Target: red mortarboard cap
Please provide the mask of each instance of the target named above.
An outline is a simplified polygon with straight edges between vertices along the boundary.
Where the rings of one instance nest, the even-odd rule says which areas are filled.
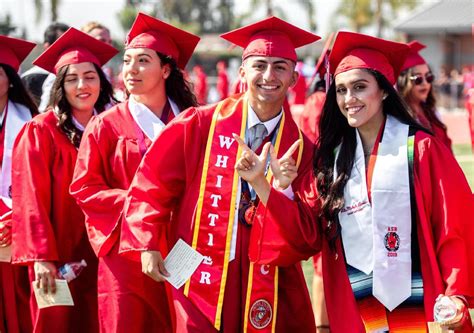
[[[139,12],[127,36],[126,45],[126,49],[135,48],[148,48],[171,57],[175,60],[179,68],[184,69],[200,39],[199,37],[183,30],[161,21],[151,16]]]
[[[31,42],[20,39],[0,35],[0,63],[8,65],[12,67],[17,72],[22,61],[23,61],[36,45],[36,44]]]
[[[221,35],[221,37],[235,44],[244,48],[242,59],[245,59],[250,56],[255,56],[278,57],[285,58],[296,62],[297,60],[295,49],[304,45],[311,43],[320,39],[320,37],[312,33],[306,31],[288,23],[276,17],[270,17],[256,23],[243,27]]]
[[[408,55],[402,68],[402,71],[415,66],[417,65],[426,64],[426,62],[424,58],[419,54],[419,51],[427,47],[423,44],[415,40],[407,44],[409,46],[410,50]]]
[[[352,69],[361,68],[373,69],[384,75],[391,84],[394,84],[409,51],[409,47],[405,44],[386,40],[362,34],[350,32],[339,32],[337,36],[329,57],[331,72],[335,75]]]
[[[322,78],[326,72],[326,68],[325,63],[326,55],[329,55],[330,51],[330,46],[332,41],[334,37],[334,32],[332,32],[327,39],[319,58],[317,63],[315,67],[315,76],[317,72],[318,73],[320,74],[320,78]]]
[[[52,73],[57,73],[60,68],[66,65],[87,62],[91,62],[99,66],[102,66],[118,53],[118,50],[108,44],[100,41],[89,35],[74,28],[70,28],[62,35],[34,61],[34,64]]]

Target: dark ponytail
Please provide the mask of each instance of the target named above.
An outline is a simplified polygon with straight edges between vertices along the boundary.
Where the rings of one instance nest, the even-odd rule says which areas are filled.
[[[192,90],[191,85],[184,77],[182,71],[178,68],[176,63],[174,59],[161,53],[157,52],[159,58],[160,58],[162,66],[166,65],[170,65],[171,72],[165,82],[165,87],[167,96],[175,102],[180,110],[186,109],[192,106],[198,106],[197,99]]]

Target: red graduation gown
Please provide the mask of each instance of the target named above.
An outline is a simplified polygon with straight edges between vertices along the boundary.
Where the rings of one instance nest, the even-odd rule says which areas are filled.
[[[292,106],[293,105],[298,105],[305,104],[306,94],[306,80],[304,76],[300,75],[294,87],[291,87],[289,90],[292,97],[290,100]]]
[[[199,192],[205,152],[211,121],[216,105],[198,108],[191,108],[184,112],[164,130],[150,148],[143,160],[132,183],[126,205],[125,215],[126,223],[122,224],[121,249],[124,253],[133,253],[142,249],[161,250],[159,241],[166,231],[167,225],[171,227],[169,246],[173,246],[180,237],[189,244],[192,243],[194,215]],[[299,262],[288,267],[280,268],[278,298],[277,332],[314,332],[315,327],[310,300]],[[235,259],[229,263],[228,277],[224,294],[221,332],[242,332],[244,310],[249,264],[248,252],[251,228],[238,223],[236,254]],[[216,332],[214,327],[191,301],[184,296],[183,291],[172,288],[178,332]],[[312,144],[305,138],[305,148],[300,168],[302,173],[311,166]],[[296,125],[287,111],[285,124],[290,132],[297,131]],[[283,135],[282,146],[293,143]]]
[[[146,149],[151,143],[137,125],[128,108],[128,102],[124,102],[91,119],[83,135],[70,191],[85,214],[88,236],[94,250],[99,257],[99,268],[98,291],[100,328],[104,332],[171,332],[171,320],[164,283],[157,283],[142,273],[140,263],[118,255],[118,243],[123,206],[126,194],[143,154],[139,148]]]
[[[218,72],[216,87],[217,93],[218,91],[219,99],[221,100],[225,98],[229,95],[229,83],[228,76],[225,70],[223,70]]]
[[[326,94],[321,91],[316,91],[308,97],[304,105],[304,108],[299,120],[299,124],[300,128],[305,134],[312,142],[316,142],[319,136],[319,124],[322,113],[322,109],[325,101]]]
[[[418,132],[415,137],[414,178],[415,193],[417,208],[417,225],[422,274],[424,286],[424,296],[425,314],[428,321],[433,321],[433,307],[436,297],[442,293],[449,295],[465,295],[472,301],[474,294],[474,237],[468,216],[473,216],[473,196],[462,171],[449,150],[439,141],[426,133]],[[308,174],[297,194],[297,202],[290,201],[273,189],[266,208],[260,205],[258,214],[260,218],[255,227],[260,229],[251,242],[258,245],[251,249],[251,258],[263,263],[282,263],[286,264],[306,258],[322,249],[323,275],[327,309],[332,332],[338,333],[349,332],[365,332],[347,275],[341,242],[337,241],[337,257],[330,249],[328,243],[322,233],[320,223],[315,222],[320,206],[312,174]],[[470,328],[462,332],[471,332]],[[266,233],[261,232],[264,226]],[[285,219],[278,218],[283,215]]]
[[[13,241],[12,262],[18,264],[29,264],[30,283],[35,280],[33,265],[34,261],[52,261],[59,267],[65,263],[86,260],[88,266],[79,277],[68,284],[75,304],[74,307],[58,306],[38,310],[33,292],[30,301],[34,332],[98,332],[98,326],[96,292],[97,294],[97,260],[88,241],[84,224],[84,215],[68,192],[77,155],[77,151],[67,137],[57,126],[57,117],[51,110],[37,116],[23,127],[16,140],[13,153],[12,192],[13,208]]]

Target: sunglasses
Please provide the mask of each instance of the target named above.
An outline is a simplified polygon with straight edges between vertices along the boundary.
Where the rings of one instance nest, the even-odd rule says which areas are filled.
[[[430,84],[434,81],[435,77],[434,74],[430,73],[428,73],[424,76],[420,74],[416,75],[410,77],[410,80],[415,84],[413,85],[418,85],[422,84],[424,80],[428,83]]]

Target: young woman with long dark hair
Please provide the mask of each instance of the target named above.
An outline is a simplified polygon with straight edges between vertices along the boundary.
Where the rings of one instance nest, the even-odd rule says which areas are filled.
[[[20,64],[36,45],[27,41],[0,35],[0,166],[1,170],[0,175],[0,332],[31,332],[31,321],[28,310],[29,292],[28,273],[25,268],[11,265],[12,212],[11,193],[12,148],[16,137],[25,123],[38,113],[36,105],[24,86],[18,74]]]
[[[78,160],[70,190],[85,213],[89,239],[99,260],[99,277],[98,292],[101,332],[169,332],[173,331],[168,299],[164,283],[157,283],[143,274],[139,262],[122,256],[118,252],[122,213],[125,198],[132,179],[145,152],[164,127],[185,108],[198,105],[189,84],[184,80],[182,72],[200,38],[140,12],[128,34],[123,61],[123,79],[129,95],[128,100],[115,106],[92,120],[85,133],[79,152]]]
[[[427,47],[417,41],[413,41],[408,44],[410,50],[397,81],[397,88],[403,98],[408,105],[410,113],[415,120],[423,126],[431,131],[433,135],[450,149],[452,149],[452,144],[451,140],[447,134],[447,130],[446,126],[441,120],[436,109],[436,100],[433,93],[433,83],[435,78],[430,68],[423,57],[418,52]]]
[[[101,113],[112,100],[112,88],[101,69],[102,65],[114,56],[118,51],[114,48],[93,38],[73,28],[72,27],[34,61],[35,64],[57,75],[52,88],[49,110],[36,117],[23,128],[16,141],[13,156],[12,192],[13,196],[13,242],[12,261],[17,264],[28,265],[30,276],[30,282],[45,293],[55,293],[59,267],[67,263],[85,260],[87,265],[81,275],[68,283],[75,306],[57,306],[39,309],[35,298],[32,294],[30,301],[31,314],[33,321],[33,332],[98,332],[97,301],[97,260],[88,241],[84,221],[84,214],[69,193],[69,189],[83,131],[94,113]]]
[[[239,160],[235,167],[252,179],[251,184],[262,200],[253,229],[255,247],[249,256],[258,263],[289,264],[322,250],[322,266],[327,310],[331,332],[405,331],[409,328],[427,332],[427,322],[433,321],[433,308],[438,295],[447,295],[454,308],[454,318],[442,324],[448,328],[470,333],[470,320],[467,307],[472,304],[474,293],[473,279],[474,267],[473,235],[466,217],[472,215],[472,194],[462,171],[450,151],[411,117],[406,106],[393,87],[408,50],[407,45],[349,32],[339,32],[329,59],[334,80],[326,97],[315,155],[313,173],[301,176],[306,178],[292,200],[271,188],[258,171],[261,159]],[[280,177],[280,184],[289,183],[298,176],[291,162],[273,166]]]

